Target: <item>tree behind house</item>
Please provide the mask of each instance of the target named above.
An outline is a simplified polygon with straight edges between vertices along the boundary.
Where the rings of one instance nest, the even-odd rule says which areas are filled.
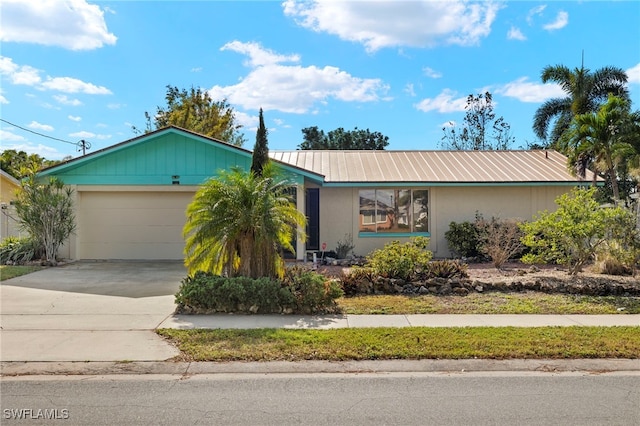
[[[234,110],[225,99],[217,101],[213,100],[207,91],[200,88],[181,89],[167,84],[167,90],[165,98],[167,106],[158,106],[154,116],[145,111],[146,123],[146,133],[172,125],[185,129],[238,146],[242,146],[245,140],[240,132],[242,126],[237,122]],[[133,131],[140,132],[135,126]]]
[[[452,150],[507,150],[512,143],[514,139],[510,131],[510,125],[501,117],[497,118],[493,111],[492,96],[489,91],[482,94],[468,96],[465,108],[466,112],[462,125],[457,126],[451,121],[448,126],[443,127],[442,148]]]
[[[626,177],[625,169],[628,161],[632,159],[635,153],[633,146],[627,142],[632,135],[626,133],[633,132],[628,124],[631,118],[629,102],[621,98],[610,95],[607,102],[599,108],[597,112],[576,115],[569,128],[563,135],[557,144],[568,157],[569,164],[574,166],[573,170],[579,177],[585,178],[587,168],[594,172],[594,185],[597,174],[604,174],[610,183],[614,202],[620,201],[618,179]]]
[[[388,143],[388,137],[378,132],[372,132],[368,129],[364,130],[356,128],[351,131],[346,131],[342,128],[335,129],[326,133],[315,126],[302,129],[303,137],[304,141],[298,146],[302,150],[384,150]]]
[[[615,67],[604,67],[592,72],[583,65],[579,68],[571,69],[563,65],[547,66],[542,70],[541,79],[543,83],[557,83],[565,93],[564,97],[551,98],[545,101],[537,110],[534,116],[533,127],[534,132],[540,139],[545,141],[548,147],[556,148],[557,143],[569,128],[574,117],[581,114],[594,113],[606,102],[610,94],[629,100],[627,85],[628,77],[623,69]]]
[[[42,244],[45,250],[45,259],[48,264],[53,266],[57,265],[57,255],[59,247],[65,242],[74,231],[76,226],[72,199],[73,189],[64,186],[63,182],[53,177],[46,183],[38,183],[33,176],[25,181],[17,194],[15,205],[21,228]]]
[[[18,151],[11,149],[5,150],[0,154],[0,168],[17,179],[34,173],[46,167],[50,167],[61,162],[60,161],[54,160],[48,160],[37,154],[28,154],[24,151]]]

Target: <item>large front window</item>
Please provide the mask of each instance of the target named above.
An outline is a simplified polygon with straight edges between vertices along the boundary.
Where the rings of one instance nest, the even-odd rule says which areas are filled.
[[[428,232],[428,190],[392,189],[370,189],[359,191],[360,209],[359,231],[366,233],[405,233]]]

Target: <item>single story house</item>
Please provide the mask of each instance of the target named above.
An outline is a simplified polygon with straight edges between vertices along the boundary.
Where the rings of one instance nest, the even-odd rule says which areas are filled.
[[[307,251],[331,250],[348,235],[352,236],[356,254],[364,255],[392,240],[407,241],[412,235],[430,236],[430,248],[438,258],[451,255],[444,235],[451,221],[473,220],[477,211],[487,217],[530,219],[541,211],[555,209],[554,199],[575,186],[591,182],[592,175],[580,180],[568,173],[565,157],[554,151],[305,151],[270,152],[271,158],[293,177],[296,185],[295,197],[298,208],[308,217],[307,242],[297,241],[297,259],[303,259]],[[200,185],[221,170],[236,166],[247,169],[251,166],[251,151],[241,148],[176,127],[167,127],[45,169],[38,174],[42,178],[56,176],[74,189],[77,229],[59,256],[72,259],[182,259],[184,246],[182,230],[186,220],[185,211]]]
[[[16,197],[15,193],[21,187],[19,180],[3,170],[0,169],[0,240],[10,236],[20,236],[21,233],[19,229],[15,208],[12,203]]]

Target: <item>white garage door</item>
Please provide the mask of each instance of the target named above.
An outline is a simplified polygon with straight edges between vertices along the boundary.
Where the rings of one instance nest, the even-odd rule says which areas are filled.
[[[186,220],[185,212],[187,205],[193,200],[194,192],[87,192],[83,191],[78,193],[78,258],[83,259],[183,259],[184,240],[182,236],[182,230]]]

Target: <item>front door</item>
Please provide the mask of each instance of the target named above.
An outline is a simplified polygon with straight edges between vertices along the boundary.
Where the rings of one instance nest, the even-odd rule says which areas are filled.
[[[306,231],[307,235],[306,246],[306,250],[320,250],[319,237],[319,188],[307,188],[305,200],[306,200],[305,212],[307,219],[307,227]]]

